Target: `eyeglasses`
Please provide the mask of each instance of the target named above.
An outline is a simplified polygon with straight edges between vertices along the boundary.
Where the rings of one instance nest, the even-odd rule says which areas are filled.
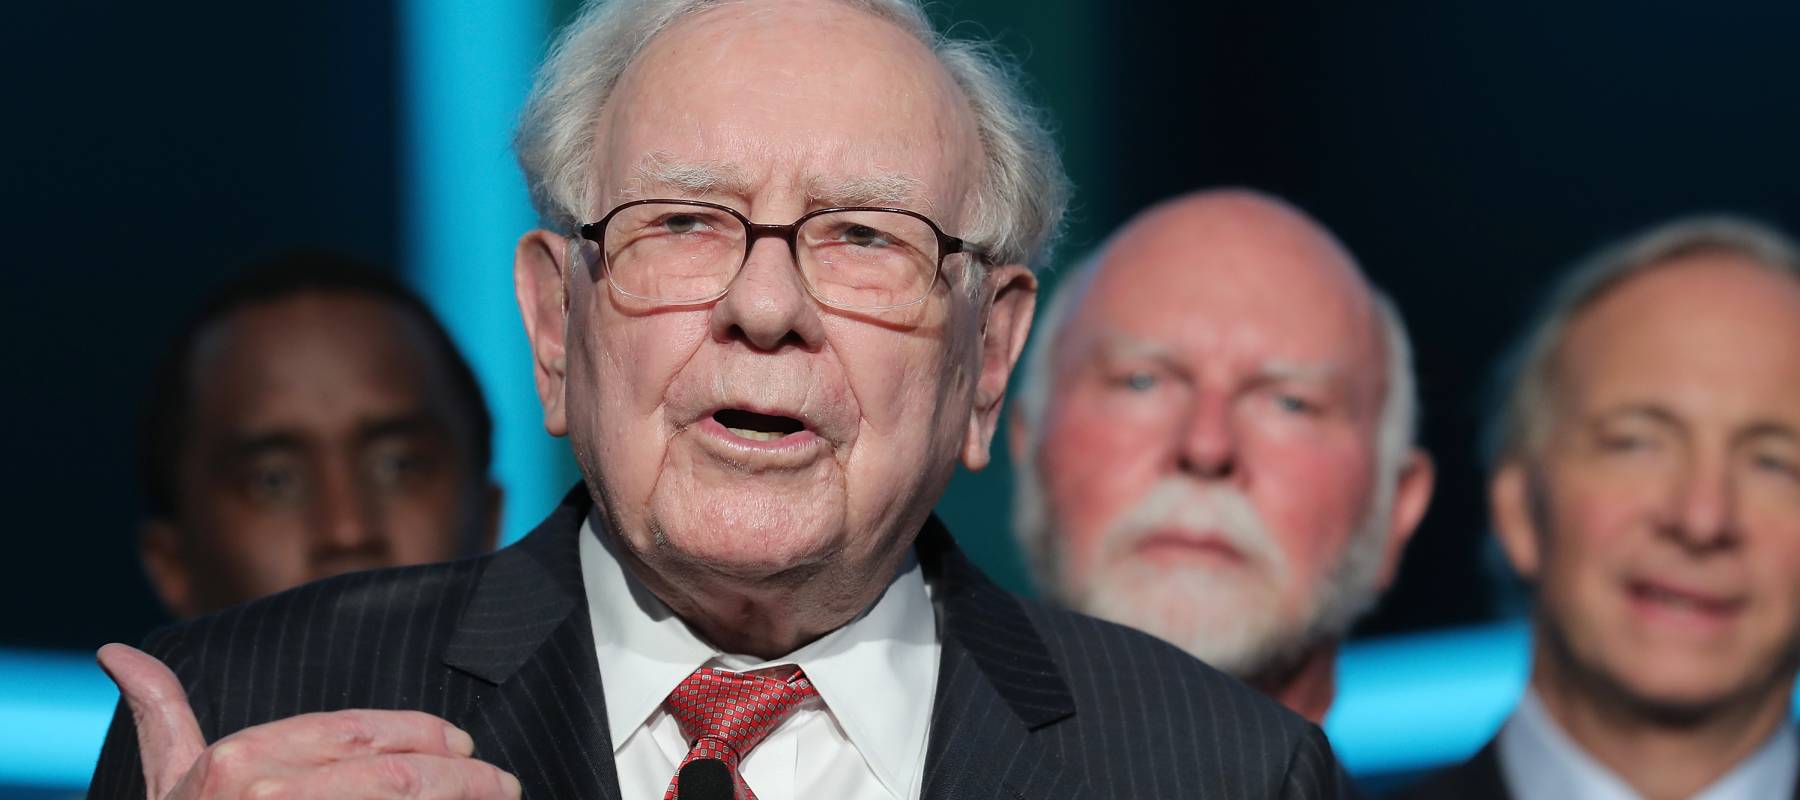
[[[978,260],[983,254],[978,247],[946,234],[927,217],[901,208],[845,207],[815,209],[788,225],[755,224],[731,207],[698,201],[647,199],[620,204],[598,221],[580,226],[580,236],[599,245],[607,278],[616,291],[633,298],[669,304],[700,304],[724,296],[758,238],[773,237],[786,241],[808,292],[825,305],[852,310],[884,310],[917,304],[928,296],[947,255],[965,253]]]

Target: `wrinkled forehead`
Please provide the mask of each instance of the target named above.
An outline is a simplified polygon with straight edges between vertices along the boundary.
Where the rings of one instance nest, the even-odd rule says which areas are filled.
[[[1551,355],[1552,384],[1562,402],[1605,403],[1631,398],[1678,404],[1685,397],[1689,408],[1778,410],[1791,417],[1800,409],[1800,281],[1743,257],[1714,255],[1677,260],[1648,269],[1601,294],[1574,315]]]
[[[1386,347],[1380,318],[1370,290],[1349,262],[1324,249],[1268,248],[1197,240],[1127,241],[1107,249],[1071,326],[1090,341],[1133,340],[1149,343],[1188,359],[1215,360],[1228,357],[1255,369],[1282,367],[1284,371],[1343,374],[1361,380],[1368,377],[1377,389],[1385,384]]]
[[[629,67],[600,119],[592,179],[601,205],[646,196],[675,194],[751,202],[766,191],[805,199],[815,205],[897,205],[937,215],[959,214],[980,162],[973,115],[966,98],[928,46],[895,24],[836,2],[728,5],[689,15],[656,37]]]

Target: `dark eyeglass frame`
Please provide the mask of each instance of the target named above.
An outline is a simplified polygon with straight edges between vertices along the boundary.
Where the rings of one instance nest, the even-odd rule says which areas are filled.
[[[934,221],[920,213],[903,208],[868,206],[826,207],[807,212],[790,224],[755,224],[742,213],[726,205],[702,201],[672,198],[650,198],[625,202],[615,207],[597,221],[579,225],[580,238],[596,243],[601,261],[607,270],[608,282],[616,290],[634,297],[640,297],[618,286],[612,279],[610,264],[606,263],[605,228],[615,216],[629,208],[650,204],[675,204],[702,207],[725,212],[739,221],[746,231],[744,252],[732,274],[733,279],[741,271],[757,241],[764,238],[779,238],[787,243],[795,270],[800,270],[797,234],[800,227],[815,217],[837,212],[886,212],[902,214],[924,222],[937,237],[938,252],[934,271],[926,287],[934,285],[941,274],[943,260],[950,255],[962,253],[985,265],[989,256],[983,248],[944,232]],[[931,295],[929,287],[922,296],[906,303],[885,306],[867,307],[837,303],[821,298],[801,271],[802,283],[816,300],[826,305],[849,310],[878,311],[915,305]],[[650,298],[645,299],[682,305],[706,303],[723,296],[730,289],[728,281],[726,288],[711,297],[679,301]]]

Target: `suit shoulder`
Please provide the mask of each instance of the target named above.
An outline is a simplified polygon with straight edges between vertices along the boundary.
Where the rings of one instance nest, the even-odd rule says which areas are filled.
[[[152,648],[172,640],[184,643],[190,657],[210,656],[211,644],[226,639],[235,644],[279,645],[291,636],[326,627],[362,628],[446,610],[445,605],[457,605],[466,598],[471,580],[493,556],[486,555],[450,562],[372,570],[323,579],[157,631],[148,641]]]
[[[397,692],[395,665],[434,663],[447,645],[477,577],[492,558],[480,556],[453,562],[355,573],[322,580],[151,633],[144,649],[166,663],[180,677],[209,740],[257,723],[298,713],[356,707],[405,707],[413,701]]]
[[[1344,779],[1320,729],[1266,696],[1171,645],[1142,632],[1024,598],[1021,605],[1058,666],[1075,703],[1075,713],[1068,721],[1045,730],[1067,754],[1075,754],[1089,775],[1116,779],[1126,771],[1160,787],[1204,788],[1220,797],[1336,797]],[[1137,778],[1122,779],[1130,796],[1138,796]],[[1184,743],[1172,759],[1170,742]]]
[[[1139,697],[1139,710],[1162,721],[1171,704],[1188,703],[1191,719],[1217,722],[1229,720],[1294,743],[1306,736],[1312,725],[1298,715],[1259,692],[1168,643],[1146,633],[1028,598],[1019,601],[1074,685],[1089,682],[1117,687],[1118,701]]]

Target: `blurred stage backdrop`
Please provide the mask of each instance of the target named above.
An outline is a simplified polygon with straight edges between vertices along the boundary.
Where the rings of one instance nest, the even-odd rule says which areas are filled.
[[[1350,770],[1379,778],[1462,757],[1489,735],[1523,685],[1526,643],[1517,590],[1495,576],[1474,449],[1489,365],[1535,299],[1543,278],[1592,246],[1673,214],[1728,209],[1800,226],[1800,187],[1792,151],[1800,137],[1800,90],[1790,45],[1800,6],[1772,1],[1567,3],[1106,2],[935,0],[931,10],[959,33],[993,37],[1021,61],[1038,98],[1052,113],[1077,192],[1064,258],[1076,255],[1142,205],[1196,187],[1241,183],[1287,196],[1334,228],[1400,304],[1412,327],[1424,398],[1424,440],[1439,462],[1439,490],[1395,588],[1346,657],[1329,733]],[[83,786],[115,695],[89,656],[104,641],[134,642],[164,620],[134,561],[139,498],[133,471],[135,420],[152,362],[184,312],[242,262],[296,245],[323,245],[392,264],[432,300],[478,368],[497,417],[497,471],[507,490],[506,536],[524,533],[575,478],[562,444],[543,435],[510,285],[512,243],[533,221],[507,145],[512,120],[549,33],[573,11],[570,0],[316,0],[305,3],[15,3],[0,42],[9,123],[0,129],[5,157],[3,306],[10,378],[5,506],[11,517],[0,604],[0,796],[63,796]],[[1007,533],[1010,473],[1000,446],[993,469],[957,478],[941,510],[972,555],[1006,585],[1028,589]]]

